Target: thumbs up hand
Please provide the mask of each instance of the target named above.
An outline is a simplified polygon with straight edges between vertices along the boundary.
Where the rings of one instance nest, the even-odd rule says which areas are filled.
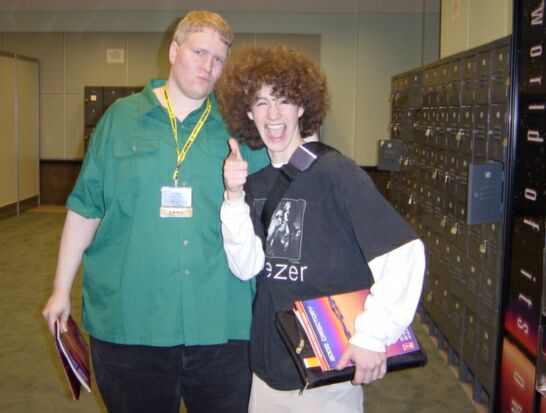
[[[225,161],[223,169],[224,184],[226,189],[227,197],[230,200],[236,200],[241,198],[244,184],[248,175],[248,164],[243,158],[236,140],[231,137],[228,142],[230,148],[230,152]]]

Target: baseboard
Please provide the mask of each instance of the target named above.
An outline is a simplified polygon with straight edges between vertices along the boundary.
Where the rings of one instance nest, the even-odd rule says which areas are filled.
[[[0,207],[0,219],[2,219],[17,215],[17,203],[13,203],[5,206]]]
[[[0,207],[0,219],[2,219],[17,215],[19,208],[19,213],[23,212],[36,207],[39,206],[39,196],[34,196],[27,199],[14,203],[4,206]]]
[[[39,206],[39,196],[34,196],[27,199],[19,201],[19,211],[20,213],[32,208]]]

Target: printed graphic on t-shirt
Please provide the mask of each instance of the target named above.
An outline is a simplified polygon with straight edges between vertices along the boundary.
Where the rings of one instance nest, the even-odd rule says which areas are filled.
[[[282,258],[290,260],[301,260],[301,246],[302,240],[304,215],[306,204],[306,200],[282,199],[276,209],[272,216],[265,245],[265,253],[267,257],[278,258]],[[255,205],[257,211],[262,211],[264,200],[256,200]]]

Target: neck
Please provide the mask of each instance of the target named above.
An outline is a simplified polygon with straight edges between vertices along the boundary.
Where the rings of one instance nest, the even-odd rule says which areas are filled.
[[[156,94],[163,106],[167,106],[164,94],[164,88],[167,90],[168,96],[174,113],[177,119],[183,120],[192,112],[197,109],[202,105],[206,98],[196,100],[188,97],[168,80],[165,85],[165,87],[156,89]]]
[[[304,143],[305,143],[301,137],[295,139],[293,143],[290,147],[285,150],[281,152],[275,152],[268,149],[268,153],[272,164],[278,165],[282,165],[287,163],[297,148]]]

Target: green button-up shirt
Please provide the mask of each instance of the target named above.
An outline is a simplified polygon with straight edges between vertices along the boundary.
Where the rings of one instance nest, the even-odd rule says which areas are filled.
[[[212,110],[180,168],[180,180],[192,188],[193,217],[189,218],[160,218],[161,187],[173,185],[172,175],[176,164],[176,148],[167,112],[154,95],[153,89],[162,85],[164,81],[151,81],[141,93],[116,101],[101,119],[93,136],[77,182],[67,201],[67,208],[85,217],[101,219],[95,238],[84,254],[83,307],[83,324],[92,336],[108,342],[159,346],[212,344],[225,342],[229,339],[248,339],[254,288],[251,283],[240,281],[230,273],[224,253],[220,227],[219,211],[223,198],[222,166],[229,149],[227,143],[229,134],[218,111],[215,97],[211,94]],[[205,108],[205,104],[178,123],[179,144],[182,148]],[[263,167],[268,161],[265,151],[252,151],[243,145],[242,152],[249,165],[250,173]]]

